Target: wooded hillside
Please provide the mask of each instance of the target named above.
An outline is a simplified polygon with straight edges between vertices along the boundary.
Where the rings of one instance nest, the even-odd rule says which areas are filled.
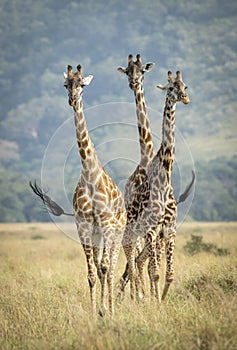
[[[237,219],[237,140],[236,103],[237,41],[237,2],[233,0],[226,2],[218,0],[199,1],[193,0],[151,0],[111,1],[35,0],[2,0],[0,5],[1,55],[0,79],[1,93],[0,127],[0,204],[1,212],[0,221],[43,221],[51,219],[44,212],[30,190],[27,181],[42,178],[44,186],[50,188],[50,193],[70,209],[72,193],[79,176],[80,162],[75,143],[75,132],[72,126],[73,111],[68,105],[66,92],[63,86],[63,73],[69,63],[75,67],[80,62],[85,75],[94,74],[94,79],[84,92],[85,113],[91,135],[106,168],[121,188],[135,166],[139,156],[138,149],[134,98],[125,77],[117,72],[117,66],[126,66],[128,54],[141,54],[143,62],[149,61],[156,62],[153,70],[146,74],[144,84],[147,104],[150,110],[152,130],[154,134],[157,150],[160,142],[162,116],[165,94],[157,89],[155,85],[167,83],[167,70],[180,70],[187,85],[191,103],[187,106],[178,104],[176,113],[177,147],[177,156],[173,179],[177,196],[191,178],[191,171],[194,167],[197,176],[195,192],[190,199],[192,205],[188,215],[190,219],[213,221]],[[181,213],[187,210],[180,207]]]

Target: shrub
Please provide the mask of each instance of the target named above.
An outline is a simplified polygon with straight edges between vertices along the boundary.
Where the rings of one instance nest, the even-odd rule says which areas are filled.
[[[228,249],[218,247],[216,244],[212,243],[204,243],[203,241],[203,237],[198,235],[193,235],[192,233],[191,237],[191,241],[188,241],[184,247],[184,251],[188,254],[190,255],[194,255],[201,252],[207,252],[212,253],[219,256],[224,256],[229,254],[229,253]]]

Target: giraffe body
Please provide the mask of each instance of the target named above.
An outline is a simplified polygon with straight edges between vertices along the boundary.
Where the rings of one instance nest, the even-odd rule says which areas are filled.
[[[73,107],[74,111],[75,123],[78,146],[82,164],[82,168],[81,175],[74,193],[73,200],[74,213],[78,234],[86,256],[88,271],[88,281],[90,290],[92,309],[94,314],[96,310],[96,281],[98,275],[101,285],[101,293],[100,314],[103,315],[106,309],[106,281],[108,286],[109,311],[112,315],[114,310],[113,301],[113,295],[114,273],[125,226],[126,224],[126,213],[123,199],[120,191],[101,165],[88,132],[83,111],[82,94],[84,85],[90,84],[92,77],[82,78],[81,66],[77,66],[77,72],[73,74],[71,66],[68,66],[68,73],[65,77],[65,86],[68,90],[69,104]]]

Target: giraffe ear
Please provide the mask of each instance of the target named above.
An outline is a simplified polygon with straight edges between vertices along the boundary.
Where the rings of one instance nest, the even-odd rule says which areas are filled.
[[[162,85],[157,85],[156,87],[162,90],[168,90],[169,85],[164,85],[166,86]]]
[[[126,72],[126,68],[125,67],[121,67],[121,66],[117,68],[118,71],[122,73],[126,73],[124,74],[128,73]]]
[[[149,71],[154,67],[155,63],[151,62],[149,62],[145,64],[142,66],[142,71],[144,72],[148,72]]]
[[[89,75],[89,76],[83,78],[83,84],[85,85],[89,85],[93,78],[93,75]]]
[[[67,74],[64,72],[63,74],[65,79],[67,79]]]

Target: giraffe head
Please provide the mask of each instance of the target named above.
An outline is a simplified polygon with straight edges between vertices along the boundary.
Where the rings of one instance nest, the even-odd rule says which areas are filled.
[[[142,85],[144,77],[144,73],[149,71],[153,68],[154,64],[155,63],[149,62],[145,64],[142,64],[141,58],[139,54],[137,54],[136,59],[136,61],[133,60],[133,56],[130,54],[128,57],[128,65],[125,69],[125,67],[118,67],[118,71],[122,73],[125,73],[128,77],[129,87],[134,91],[140,90],[138,89],[142,87]]]
[[[182,80],[182,76],[180,71],[176,71],[176,78],[174,78],[172,72],[168,70],[168,84],[164,86],[162,85],[157,85],[157,87],[163,90],[167,91],[167,96],[171,101],[176,102],[182,102],[187,105],[190,101],[188,95],[186,91],[187,87],[183,81]]]
[[[80,65],[77,66],[77,70],[74,74],[73,71],[72,66],[68,65],[68,70],[67,74],[65,73],[64,72],[65,83],[64,81],[64,86],[68,91],[68,96],[69,100],[68,101],[70,106],[75,107],[78,101],[80,96],[82,95],[83,89],[85,85],[89,85],[91,81],[93,78],[92,74],[88,76],[83,78],[82,75],[82,69]]]

